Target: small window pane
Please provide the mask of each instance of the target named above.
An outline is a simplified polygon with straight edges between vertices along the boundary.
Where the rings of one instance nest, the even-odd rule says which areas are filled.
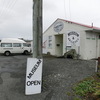
[[[52,48],[52,36],[49,36],[48,39],[48,47],[51,48]]]
[[[52,36],[49,36],[49,39],[52,40]]]
[[[71,46],[66,46],[66,50],[69,51],[72,49]]]
[[[21,43],[13,43],[13,47],[21,47]]]
[[[1,43],[1,47],[12,47],[12,43]]]
[[[25,47],[29,47],[29,45],[25,43],[23,43],[24,48]]]

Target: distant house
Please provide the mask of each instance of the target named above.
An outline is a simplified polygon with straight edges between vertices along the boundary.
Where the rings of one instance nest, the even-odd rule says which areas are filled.
[[[80,59],[89,59],[96,58],[100,56],[100,28],[94,27],[93,25],[91,26],[78,23],[66,20],[61,19],[57,19],[43,34],[43,53],[46,54],[49,52],[51,55],[60,56],[64,55],[64,53],[71,49],[75,49],[80,56]]]

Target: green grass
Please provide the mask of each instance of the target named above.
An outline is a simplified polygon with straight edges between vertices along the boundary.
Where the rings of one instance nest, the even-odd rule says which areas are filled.
[[[82,100],[79,98],[74,98],[74,100]]]
[[[83,81],[78,84],[73,88],[75,91],[75,93],[81,96],[85,96],[87,93],[91,93],[95,91],[96,90],[95,87],[95,81],[93,80],[85,80]]]
[[[80,82],[73,87],[73,90],[76,92],[74,93],[81,96],[85,96],[89,93],[90,95],[90,93],[96,96],[100,96],[100,82],[96,82],[98,81],[93,78],[94,77],[89,77],[91,78],[88,78]]]

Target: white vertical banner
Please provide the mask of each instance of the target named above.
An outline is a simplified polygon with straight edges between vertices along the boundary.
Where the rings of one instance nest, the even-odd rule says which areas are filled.
[[[42,79],[42,69],[43,59],[32,58],[28,58],[27,60],[27,64],[26,77],[25,89],[25,93],[26,95],[30,95],[34,94],[41,93]]]
[[[67,33],[67,46],[73,46],[71,45],[80,46],[80,34],[79,33],[74,31],[71,31]]]

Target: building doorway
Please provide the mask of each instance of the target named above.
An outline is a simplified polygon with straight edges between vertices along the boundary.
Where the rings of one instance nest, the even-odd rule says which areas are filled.
[[[63,34],[58,34],[60,35],[55,35],[55,55],[58,57],[63,55]]]

